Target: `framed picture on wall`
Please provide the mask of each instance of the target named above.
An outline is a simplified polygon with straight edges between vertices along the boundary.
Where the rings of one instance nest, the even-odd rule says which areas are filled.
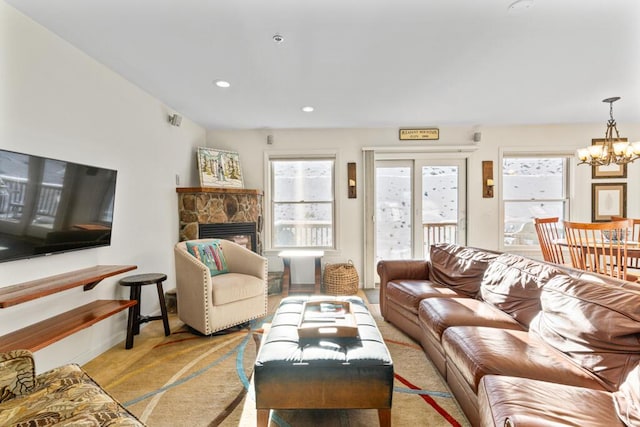
[[[592,166],[592,179],[615,178],[627,178],[627,164],[620,165],[616,164],[611,165],[603,166]],[[604,139],[592,139],[592,145],[596,145],[604,143]],[[627,138],[620,138],[619,140],[623,142],[627,142]]]
[[[223,187],[242,188],[244,187],[242,174],[238,152],[204,147],[198,147],[197,152],[197,158],[199,173],[201,187]]]
[[[592,183],[592,222],[602,222],[611,221],[611,216],[619,216],[626,217],[626,199],[627,183]]]

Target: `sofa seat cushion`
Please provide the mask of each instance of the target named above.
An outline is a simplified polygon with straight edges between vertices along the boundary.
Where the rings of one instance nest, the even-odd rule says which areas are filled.
[[[443,334],[442,341],[447,360],[447,369],[455,369],[473,392],[477,394],[477,386],[483,376],[492,374],[522,377],[598,389],[605,389],[596,376],[578,366],[545,342],[534,333],[522,331],[487,327],[465,326],[448,327]]]
[[[496,258],[487,269],[482,280],[480,294],[483,300],[494,305],[528,327],[531,321],[541,309],[539,301],[542,287],[550,278],[563,272],[552,265],[513,254],[505,253]]]
[[[572,426],[579,427],[624,426],[616,415],[610,392],[516,377],[488,375],[482,378],[478,391],[478,397],[481,425],[486,426]]]
[[[573,278],[565,275],[553,277],[544,287],[541,296],[541,313],[531,324],[531,330],[536,332],[544,341],[578,365],[592,372],[600,378],[610,391],[617,390],[628,374],[640,361],[640,285],[627,282],[624,287]]]
[[[255,276],[238,273],[229,273],[220,275],[211,278],[212,285],[212,296],[214,305],[221,305],[258,296],[265,293],[265,284],[263,280]]]
[[[474,297],[478,294],[483,275],[491,262],[499,256],[499,253],[477,248],[461,246],[453,244],[437,244],[430,247],[430,273],[429,277],[433,282],[449,286],[461,295]]]
[[[520,330],[525,330],[522,325],[510,316],[493,306],[482,301],[470,298],[428,298],[421,301],[419,307],[419,317],[420,323],[425,332],[431,334],[437,341],[441,341],[441,338],[446,328],[453,326],[482,326]]]
[[[418,316],[418,306],[423,299],[433,297],[460,297],[461,295],[457,293],[452,289],[446,286],[440,285],[427,280],[395,280],[387,283],[386,298],[403,307]]]
[[[23,425],[27,426],[66,425],[88,426],[97,425],[142,426],[140,422],[102,389],[77,365],[66,365],[38,376],[38,387],[32,392],[0,403],[0,425],[4,426]]]

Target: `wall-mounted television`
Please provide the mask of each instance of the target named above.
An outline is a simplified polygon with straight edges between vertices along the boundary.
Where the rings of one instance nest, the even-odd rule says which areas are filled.
[[[113,218],[117,171],[109,169],[10,151],[0,149],[0,262],[8,261],[63,252],[110,245]]]

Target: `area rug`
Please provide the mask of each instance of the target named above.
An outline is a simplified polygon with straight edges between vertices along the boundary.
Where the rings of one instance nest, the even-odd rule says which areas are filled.
[[[206,337],[199,334],[180,322],[175,315],[171,317],[171,336],[164,337],[161,321],[148,324],[135,339],[134,349],[124,350],[124,343],[111,349],[85,365],[84,369],[113,396],[150,427],[185,425],[192,426],[256,426],[256,413],[251,380],[251,374],[262,334],[262,324],[270,320],[270,315],[245,327]],[[392,414],[392,424],[398,426],[465,426],[469,425],[443,381],[417,344],[380,317],[378,304],[368,304],[393,358],[395,374]],[[271,410],[270,427],[338,426],[345,427],[378,425],[377,410]],[[273,313],[281,298],[273,295],[269,300],[269,312]]]

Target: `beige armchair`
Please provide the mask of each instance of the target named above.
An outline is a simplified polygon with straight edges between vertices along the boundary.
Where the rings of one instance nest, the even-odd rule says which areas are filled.
[[[267,259],[231,241],[220,240],[220,244],[229,272],[211,277],[209,268],[188,252],[186,242],[179,242],[174,246],[176,272],[178,317],[186,324],[206,335],[264,316],[267,311]],[[190,240],[190,242],[207,242],[213,239]]]

